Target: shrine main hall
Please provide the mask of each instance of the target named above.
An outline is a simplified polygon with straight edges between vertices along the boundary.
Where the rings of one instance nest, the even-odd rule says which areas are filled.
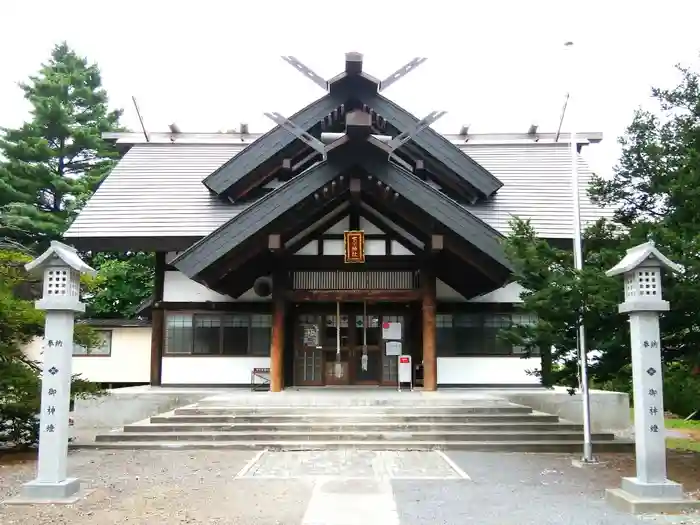
[[[269,113],[276,126],[264,135],[250,132],[245,124],[233,133],[185,133],[173,126],[166,132],[106,133],[119,149],[122,157],[67,231],[65,240],[79,249],[104,252],[156,252],[154,294],[139,313],[151,318],[150,384],[167,386],[248,386],[256,369],[269,380],[274,393],[288,387],[347,385],[397,386],[399,358],[410,356],[415,380],[426,390],[452,386],[525,386],[539,381],[527,371],[540,367],[540,360],[496,336],[502,328],[535,320],[517,307],[522,289],[511,281],[512,269],[502,243],[514,215],[529,220],[542,238],[572,245],[571,135],[539,132],[534,126],[524,133],[470,134],[467,127],[452,135],[440,135],[431,126],[444,112],[433,112],[421,120],[383,95],[386,88],[423,62],[417,58],[382,81],[365,72],[362,55],[348,52],[342,72],[326,82],[292,57],[283,57],[321,89],[322,96],[290,117]],[[592,172],[579,154],[581,220],[592,221],[603,215],[585,193]],[[576,134],[577,151],[602,139],[599,133]]]

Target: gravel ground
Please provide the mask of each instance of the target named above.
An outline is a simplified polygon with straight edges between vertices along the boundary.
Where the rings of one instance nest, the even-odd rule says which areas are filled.
[[[436,453],[349,451],[266,453],[252,466],[248,462],[256,453],[245,451],[113,451],[93,449],[71,452],[70,473],[84,480],[86,486],[95,490],[87,498],[72,506],[0,506],[0,525],[99,525],[126,524],[159,525],[182,524],[299,525],[303,523],[315,483],[314,477],[331,476],[335,479],[353,477],[356,483],[368,484],[380,477],[390,481],[389,501],[393,497],[401,525],[435,524],[446,525],[478,524],[483,525],[638,525],[642,523],[700,525],[700,516],[662,517],[635,517],[612,510],[603,500],[605,488],[619,485],[619,472],[606,466],[579,468],[571,466],[571,456],[553,455],[450,452],[447,456],[471,478],[462,480]],[[22,483],[35,477],[35,461],[30,457],[0,464],[0,501],[17,493]],[[335,507],[330,507],[330,514],[342,521]],[[239,478],[235,477],[246,466],[251,467]]]
[[[571,466],[571,456],[524,454],[501,454],[470,452],[451,452],[447,455],[470,476],[471,481],[425,481],[421,482],[394,480],[392,485],[402,525],[415,525],[426,523],[438,523],[442,525],[460,525],[471,523],[487,525],[637,525],[641,523],[670,524],[700,524],[698,517],[637,517],[617,512],[604,502],[604,489],[610,487],[609,479],[599,476],[595,469],[599,467],[581,469]]]
[[[0,524],[5,525],[93,525],[129,524],[140,525],[201,524],[224,525],[299,525],[306,509],[312,488],[310,483],[298,480],[292,482],[279,480],[234,479],[239,470],[253,457],[254,452],[238,451],[120,451],[86,450],[70,454],[69,473],[83,479],[88,487],[95,490],[86,498],[73,506],[12,506],[0,505]],[[0,466],[0,501],[17,493],[22,483],[33,478],[35,474],[35,461]]]

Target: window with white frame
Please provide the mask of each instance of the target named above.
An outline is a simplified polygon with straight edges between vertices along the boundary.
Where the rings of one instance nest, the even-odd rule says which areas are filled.
[[[107,357],[111,356],[112,332],[111,330],[95,330],[101,342],[99,345],[88,350],[87,348],[81,345],[73,344],[73,356],[100,356]]]

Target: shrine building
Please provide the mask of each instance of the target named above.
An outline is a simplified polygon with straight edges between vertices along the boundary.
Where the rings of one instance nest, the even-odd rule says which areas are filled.
[[[109,133],[104,137],[117,143],[123,156],[64,235],[67,241],[82,250],[156,252],[154,295],[149,305],[151,319],[150,384],[168,386],[249,386],[253,369],[269,369],[270,389],[277,392],[287,387],[350,385],[396,386],[399,355],[410,355],[414,364],[422,363],[422,382],[426,391],[449,386],[519,386],[539,383],[528,371],[539,367],[539,356],[523,357],[523,351],[496,338],[499,330],[514,323],[532,323],[532,317],[516,309],[522,289],[510,281],[512,269],[501,242],[513,215],[530,220],[540,236],[570,247],[572,238],[571,135],[538,132],[535,126],[525,133],[440,135],[429,126],[443,113],[434,112],[421,121],[383,95],[383,90],[420,62],[413,62],[382,82],[365,73],[360,53],[347,53],[344,71],[326,83],[291,57],[284,57],[327,91],[323,96],[288,119],[269,113],[277,126],[261,136],[242,128],[234,133],[182,133],[174,127],[168,133]],[[579,155],[581,215],[586,223],[607,213],[590,203],[586,190],[593,173]],[[576,150],[602,139],[600,132],[576,135]]]

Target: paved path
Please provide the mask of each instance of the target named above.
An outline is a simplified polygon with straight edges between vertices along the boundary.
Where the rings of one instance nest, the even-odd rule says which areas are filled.
[[[1,525],[115,525],[208,524],[217,525],[415,525],[420,524],[463,525],[472,523],[482,525],[630,525],[644,523],[700,524],[700,518],[637,518],[612,511],[602,500],[604,490],[593,471],[573,468],[569,457],[552,455],[470,453],[339,451],[318,452],[174,451],[114,451],[84,450],[70,455],[70,472],[84,479],[93,492],[74,506],[37,506],[25,507],[0,505]],[[22,482],[33,478],[35,465],[31,463],[0,466],[0,501],[16,492]]]

